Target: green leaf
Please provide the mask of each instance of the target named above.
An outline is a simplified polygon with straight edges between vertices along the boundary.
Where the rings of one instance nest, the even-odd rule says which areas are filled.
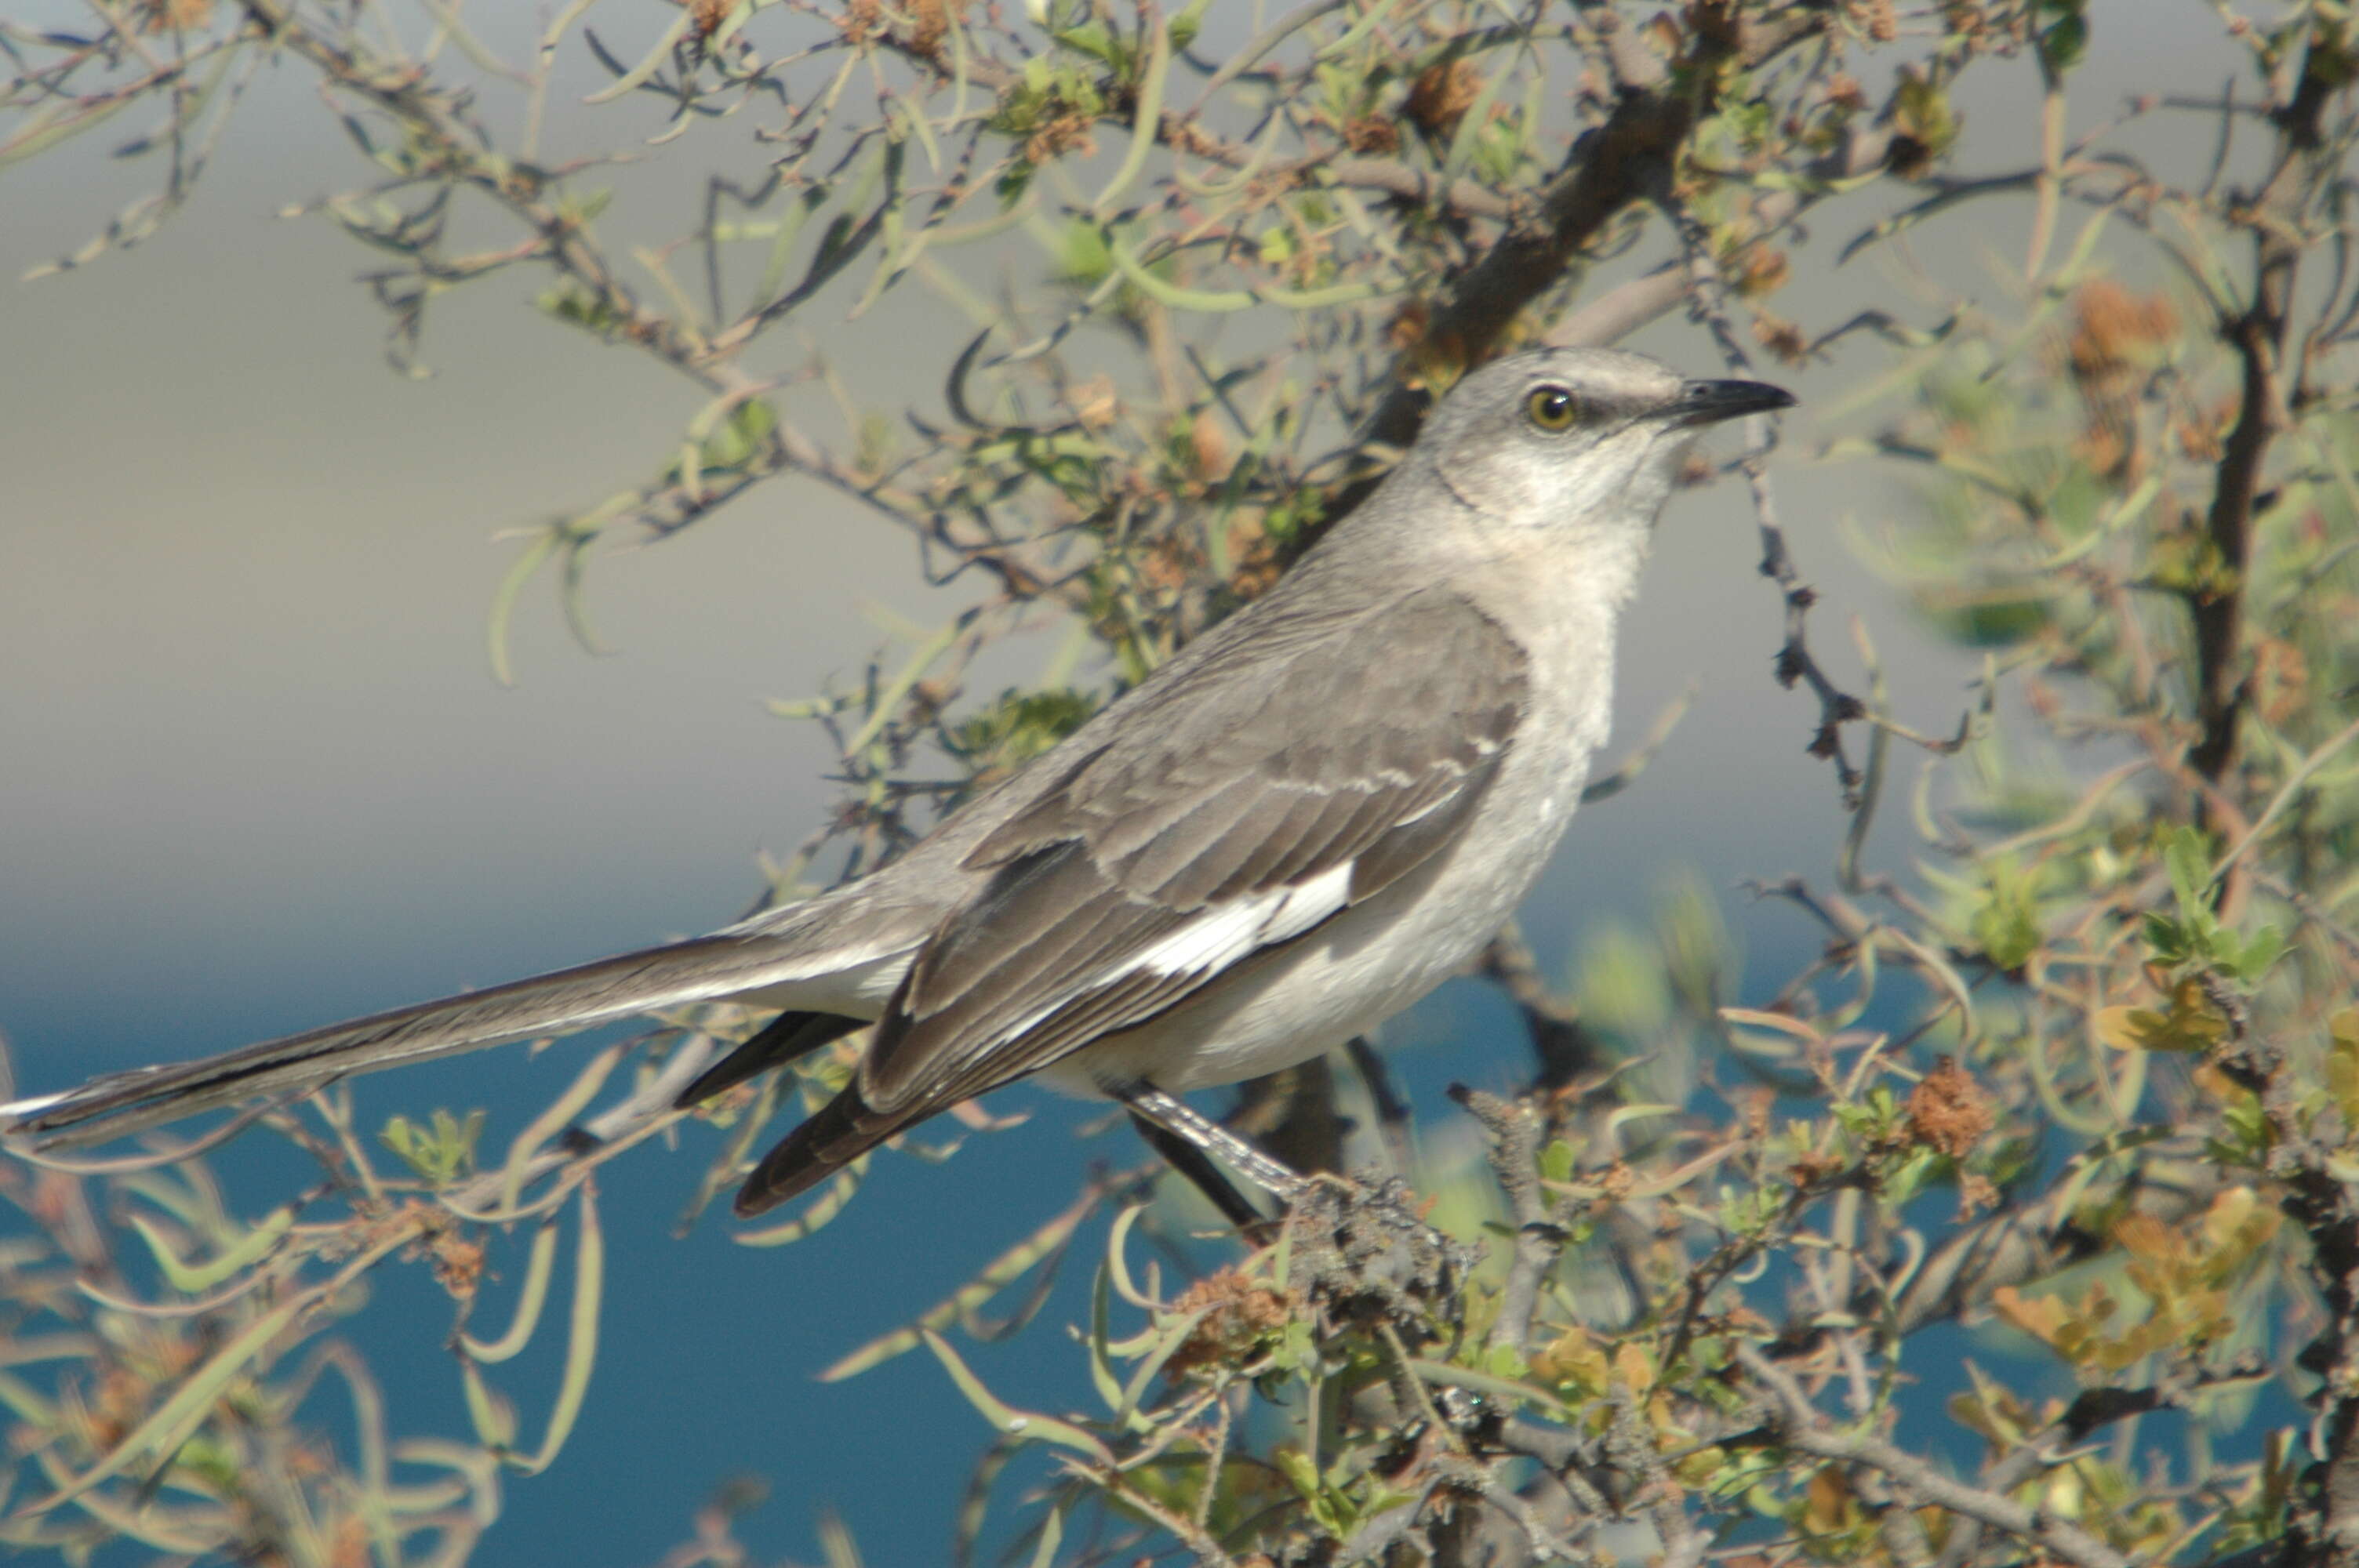
[[[1968,923],[1969,934],[1984,955],[2000,969],[2011,972],[2021,968],[2045,938],[2037,897],[2037,871],[2023,870],[2003,860],[1987,866],[1988,884]]]
[[[438,1108],[432,1114],[429,1127],[421,1127],[399,1114],[390,1119],[379,1135],[380,1141],[431,1186],[440,1188],[473,1167],[476,1145],[484,1123],[485,1113],[478,1108],[461,1119],[448,1110]]]
[[[995,1398],[938,1332],[920,1330],[923,1343],[933,1352],[962,1392],[995,1430],[1002,1434],[1024,1442],[1045,1442],[1076,1450],[1104,1465],[1112,1466],[1114,1456],[1097,1438],[1082,1427],[1038,1412],[1016,1410]]]
[[[2272,925],[2261,927],[2245,939],[2241,953],[2231,962],[2230,967],[2236,979],[2248,988],[2257,985],[2288,949],[2288,944],[2278,927]]]
[[[250,1325],[179,1386],[170,1397],[99,1463],[50,1495],[23,1508],[24,1513],[39,1513],[82,1494],[97,1484],[147,1455],[166,1461],[190,1437],[209,1416],[214,1404],[314,1299],[309,1292],[291,1298]]]
[[[527,1268],[516,1307],[508,1331],[496,1340],[484,1342],[462,1332],[457,1342],[462,1353],[462,1364],[495,1363],[510,1359],[524,1349],[533,1337],[547,1294],[556,1258],[559,1235],[554,1215],[537,1229],[530,1248]]]
[[[1913,1150],[1883,1181],[1879,1194],[1890,1206],[1896,1209],[1906,1206],[1922,1190],[1940,1157],[1930,1149],[1919,1148]]]
[[[471,1359],[461,1360],[463,1398],[477,1441],[494,1454],[506,1454],[513,1449],[518,1431],[514,1404],[486,1381],[476,1363]]]
[[[220,1251],[210,1262],[193,1265],[184,1262],[146,1219],[135,1214],[129,1222],[152,1252],[166,1278],[175,1290],[189,1295],[202,1294],[273,1250],[292,1227],[294,1217],[292,1207],[276,1209],[250,1232]]]
[[[2036,8],[2038,16],[2046,24],[2038,30],[2038,44],[2042,63],[2052,75],[2061,75],[2079,63],[2085,55],[2089,36],[2084,0],[2040,0]]]
[[[1129,61],[1128,50],[1101,25],[1092,23],[1060,30],[1052,35],[1060,44],[1101,61],[1119,72],[1126,72]]]
[[[972,1323],[976,1310],[1038,1265],[1052,1271],[1072,1232],[1095,1208],[1103,1195],[1091,1187],[1068,1207],[992,1260],[976,1276],[907,1325],[869,1340],[817,1374],[818,1381],[832,1382],[850,1378],[915,1347],[936,1330],[962,1321]]]
[[[1510,1346],[1504,1344],[1491,1344],[1483,1351],[1481,1369],[1497,1378],[1513,1380],[1524,1379],[1530,1370],[1523,1357]]]
[[[2191,978],[2180,981],[2171,991],[2167,1011],[2115,1006],[2100,1009],[2092,1022],[2099,1040],[2117,1049],[2191,1053],[2204,1051],[2226,1035],[2227,1022],[2212,1005],[2198,979]]]
[[[603,1282],[604,1244],[594,1200],[594,1184],[585,1182],[579,1191],[576,1266],[566,1355],[558,1393],[539,1450],[529,1458],[511,1455],[511,1462],[527,1474],[540,1474],[558,1457],[580,1416],[593,1370],[600,1333]]]
[[[1892,120],[1897,128],[1920,145],[1929,157],[1939,157],[1955,143],[1962,128],[1960,119],[1944,89],[1924,76],[1911,75],[1903,80],[1895,94]]]
[[[2165,837],[2163,854],[2166,869],[2182,914],[2209,910],[2211,904],[2204,893],[2210,880],[2211,853],[2207,838],[2196,828],[2182,826],[2173,829]]]
[[[327,1296],[416,1238],[413,1229],[395,1227],[324,1284],[293,1295],[248,1325],[184,1380],[162,1404],[90,1469],[63,1482],[58,1490],[21,1507],[20,1515],[38,1515],[79,1497],[147,1455],[168,1463],[203,1425],[217,1401],[254,1363],[266,1357],[274,1341]]]
[[[2156,961],[2167,967],[2175,967],[2186,961],[2194,949],[2187,930],[2177,921],[2155,912],[2148,912],[2144,917],[2144,934],[2151,955]]]
[[[612,188],[599,188],[577,194],[569,192],[560,198],[558,204],[559,214],[574,226],[586,226],[602,215],[611,203],[614,194]]]
[[[1075,730],[1093,714],[1098,704],[1091,695],[1070,687],[1030,692],[1009,689],[977,716],[957,726],[950,734],[951,750],[976,773],[1013,768],[1044,752]]]
[[[1273,1455],[1274,1461],[1286,1478],[1307,1502],[1314,1502],[1321,1489],[1321,1478],[1314,1464],[1300,1449],[1289,1446],[1277,1450]]]
[[[738,403],[702,444],[700,456],[702,470],[726,471],[744,468],[766,444],[778,421],[775,407],[766,399],[756,397]]]
[[[1183,49],[1192,43],[1201,31],[1202,19],[1211,4],[1211,0],[1190,0],[1183,9],[1169,19],[1167,28],[1170,45],[1174,49]]]
[[[1975,914],[1971,929],[1979,947],[1998,969],[2011,972],[2021,968],[2038,946],[2041,931],[2021,902],[1995,897]]]

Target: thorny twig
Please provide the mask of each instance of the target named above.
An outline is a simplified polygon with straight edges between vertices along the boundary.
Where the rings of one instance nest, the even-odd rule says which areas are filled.
[[[2000,1492],[1959,1482],[1923,1459],[1863,1429],[1839,1429],[1828,1424],[1793,1377],[1753,1346],[1739,1345],[1734,1354],[1754,1381],[1771,1397],[1763,1412],[1769,1439],[1822,1459],[1867,1465],[1881,1473],[1892,1485],[1921,1501],[2005,1531],[2080,1568],[2130,1568],[2131,1560],[2068,1519],[2026,1505]]]

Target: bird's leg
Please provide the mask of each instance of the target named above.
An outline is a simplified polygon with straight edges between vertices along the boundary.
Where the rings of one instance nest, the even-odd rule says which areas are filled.
[[[1310,1180],[1167,1092],[1143,1083],[1113,1089],[1113,1096],[1131,1111],[1134,1118],[1160,1130],[1172,1142],[1188,1146],[1195,1159],[1186,1162],[1174,1159],[1175,1165],[1195,1181],[1195,1162],[1215,1155],[1252,1184],[1290,1206],[1310,1185]],[[1170,1158],[1170,1145],[1150,1135],[1150,1141]],[[1237,1217],[1217,1196],[1212,1201],[1234,1219]],[[1244,1202],[1231,1186],[1231,1196]]]
[[[1193,1184],[1234,1227],[1249,1236],[1256,1233],[1269,1223],[1212,1159],[1193,1143],[1172,1132],[1134,1109],[1129,1117],[1145,1141],[1179,1174]]]
[[[1405,1183],[1397,1176],[1367,1186],[1341,1177],[1299,1173],[1166,1092],[1140,1083],[1112,1091],[1150,1141],[1179,1170],[1199,1184],[1256,1247],[1274,1239],[1280,1221],[1261,1219],[1212,1163],[1213,1155],[1281,1202],[1284,1225],[1296,1233],[1294,1262],[1321,1324],[1355,1320],[1385,1323],[1408,1342],[1423,1344],[1455,1329],[1456,1285],[1480,1261],[1480,1250],[1452,1240],[1426,1222]],[[1219,1185],[1205,1185],[1201,1171]]]

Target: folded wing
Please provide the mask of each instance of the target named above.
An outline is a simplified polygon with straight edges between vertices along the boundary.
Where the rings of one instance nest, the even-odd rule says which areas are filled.
[[[1467,822],[1511,742],[1524,708],[1527,673],[1520,649],[1462,596],[1428,589],[1378,613],[1338,622],[1310,636],[1257,636],[1258,657],[1205,660],[1146,694],[1102,744],[1064,763],[1064,777],[971,850],[966,864],[990,879],[919,950],[851,1088],[767,1155],[738,1199],[741,1212],[757,1212],[806,1189],[904,1126],[1039,1069],[1100,1037],[1135,1027],[1235,975],[1247,961],[1300,938],[1448,849]]]

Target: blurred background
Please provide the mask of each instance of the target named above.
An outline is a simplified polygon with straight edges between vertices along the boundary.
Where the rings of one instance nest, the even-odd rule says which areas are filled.
[[[694,403],[657,367],[549,322],[519,283],[459,291],[437,308],[416,380],[387,369],[381,318],[353,278],[369,259],[327,222],[274,213],[355,181],[354,155],[295,74],[264,73],[190,207],[143,246],[27,284],[18,275],[77,250],[152,178],[110,157],[110,131],[0,175],[0,1018],[27,1091],[150,1060],[186,1056],[717,925],[759,892],[756,854],[788,850],[818,824],[832,749],[814,727],[770,717],[764,701],[812,695],[949,619],[966,589],[925,588],[908,539],[813,487],[777,483],[681,537],[602,557],[588,591],[602,653],[573,642],[541,585],[527,590],[513,633],[516,683],[496,683],[486,653],[487,607],[516,546],[500,533],[592,502],[675,443]],[[1088,1113],[1018,1089],[994,1106],[1037,1112],[1023,1130],[972,1140],[949,1170],[884,1160],[846,1220],[783,1251],[738,1248],[719,1218],[671,1234],[694,1170],[645,1150],[605,1191],[611,1268],[603,1356],[582,1430],[549,1475],[514,1482],[485,1560],[652,1563],[724,1476],[759,1475],[777,1493],[742,1529],[764,1557],[816,1558],[815,1509],[838,1510],[872,1563],[937,1562],[983,1425],[922,1355],[833,1386],[810,1374],[874,1331],[913,1315],[1061,1205],[1090,1162],[1136,1160],[1126,1131],[1077,1141]],[[1817,708],[1769,678],[1781,619],[1741,496],[1728,486],[1677,501],[1624,648],[1619,748],[1690,687],[1695,703],[1636,786],[1584,812],[1527,915],[1543,968],[1561,979],[1602,920],[1644,919],[1667,881],[1696,877],[1769,973],[1788,972],[1816,933],[1741,886],[1825,863],[1844,823],[1828,768],[1804,754]],[[1894,710],[1930,732],[1954,727],[1972,670],[1929,644],[1852,546],[1912,498],[1869,463],[1813,464],[1829,427],[1808,375],[1769,371],[1806,397],[1787,425],[1780,498],[1800,569],[1821,591],[1816,646],[1848,678],[1854,616],[1888,662]],[[1429,1138],[1450,1135],[1444,1084],[1518,1082],[1526,1046],[1490,991],[1458,981],[1387,1030]],[[418,1269],[384,1272],[377,1290],[411,1295],[354,1325],[391,1385],[396,1431],[463,1430],[445,1298]],[[446,1104],[493,1107],[489,1146],[573,1071],[578,1046],[538,1058],[515,1047],[364,1085],[364,1125]],[[2177,85],[2213,19],[2201,5],[2115,0],[2097,5],[2080,103]],[[963,325],[911,287],[815,346],[881,406],[940,395],[893,381],[895,341],[944,341]],[[2003,163],[2031,151],[2038,80],[2029,61],[1972,72],[1960,97],[1975,157]],[[619,176],[614,221],[643,199],[665,232],[685,226],[695,139]],[[1065,1378],[1061,1298],[1027,1336],[973,1352],[985,1377]],[[1801,315],[1902,291],[1866,259],[1791,286]],[[250,1138],[228,1164],[234,1205],[259,1214],[283,1193],[288,1152]],[[1672,320],[1634,343],[1702,373],[1718,368],[1703,334]],[[1216,4],[1201,51],[1252,18]],[[555,1367],[526,1364],[516,1382],[544,1405]],[[1044,264],[1019,243],[998,253],[1016,275]],[[1935,258],[1970,284],[1976,257]]]

